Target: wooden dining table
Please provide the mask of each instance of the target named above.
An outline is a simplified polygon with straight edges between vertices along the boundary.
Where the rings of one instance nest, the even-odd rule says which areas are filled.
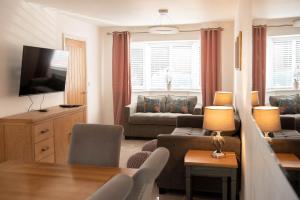
[[[20,161],[8,161],[0,164],[0,200],[57,200],[63,199],[64,200],[82,200],[87,198],[116,174],[121,173],[133,176],[137,170],[135,169],[108,167],[85,166],[81,165],[64,165],[41,163],[28,163]]]

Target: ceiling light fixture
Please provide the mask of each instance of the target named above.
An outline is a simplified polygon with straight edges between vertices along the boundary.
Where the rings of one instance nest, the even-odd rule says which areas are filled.
[[[171,26],[165,25],[163,24],[168,24],[163,21],[166,19],[168,19],[169,22],[171,22],[171,20],[169,16],[168,15],[168,9],[159,9],[159,11],[158,11],[160,16],[159,17],[159,25],[150,27],[149,29],[149,33],[156,34],[177,34],[179,31],[177,27],[175,26]]]

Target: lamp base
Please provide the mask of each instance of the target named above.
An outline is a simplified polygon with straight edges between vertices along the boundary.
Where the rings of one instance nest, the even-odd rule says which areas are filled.
[[[213,151],[212,156],[214,158],[220,159],[221,158],[225,157],[225,154],[223,152],[219,152],[216,150],[217,151]]]
[[[264,138],[269,142],[273,141],[272,140],[272,139],[269,135],[270,132],[264,132]]]

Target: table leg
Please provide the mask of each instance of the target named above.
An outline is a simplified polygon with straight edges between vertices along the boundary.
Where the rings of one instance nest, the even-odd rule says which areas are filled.
[[[227,185],[227,177],[223,177],[222,180],[222,200],[227,200],[227,195],[228,197],[227,190],[228,192]]]
[[[237,171],[235,168],[232,173],[231,180],[231,200],[236,200],[236,191],[237,183],[236,185],[237,181]]]
[[[186,198],[187,200],[191,200],[191,177],[190,170],[190,166],[186,166]]]

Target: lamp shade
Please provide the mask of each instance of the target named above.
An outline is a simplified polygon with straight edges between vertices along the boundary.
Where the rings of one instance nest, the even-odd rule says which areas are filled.
[[[207,106],[209,107],[205,107],[204,114],[203,128],[213,131],[231,131],[235,130],[234,116],[234,112],[232,107],[224,106]]]
[[[215,92],[215,93],[213,105],[216,106],[232,105],[233,98],[232,96],[232,92],[218,91]]]
[[[258,93],[260,92],[256,91],[252,91],[251,94],[251,102],[253,107],[256,106],[260,105],[259,104],[259,94]]]
[[[253,113],[254,119],[255,119],[257,124],[263,133],[264,132],[270,132],[279,131],[281,130],[280,115],[280,111],[278,107],[266,106],[259,106],[253,108]]]

